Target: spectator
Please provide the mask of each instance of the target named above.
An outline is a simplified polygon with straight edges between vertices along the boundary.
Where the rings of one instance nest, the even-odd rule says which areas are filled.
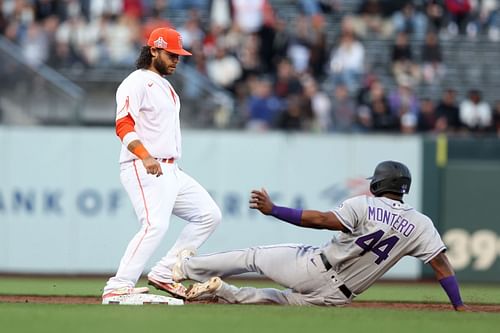
[[[487,0],[482,4],[489,3],[489,12],[484,13],[486,24],[488,31],[488,36],[491,41],[496,42],[500,41],[500,9],[498,5],[498,0]]]
[[[417,38],[423,38],[427,30],[427,18],[424,14],[417,10],[411,1],[407,1],[401,10],[396,12],[393,16],[393,23],[396,33],[403,32],[409,35],[413,36]]]
[[[411,85],[407,82],[401,82],[398,86],[396,90],[392,91],[389,96],[389,107],[393,115],[397,117],[401,117],[403,113],[407,112],[413,116],[416,124],[416,119],[418,118],[419,108],[419,104],[417,98]]]
[[[383,14],[381,4],[379,0],[363,0],[361,3],[356,15],[353,18],[353,28],[357,36],[364,39],[373,34],[379,38],[389,38],[393,33],[393,26],[390,20],[386,19]]]
[[[263,47],[259,47],[259,53],[260,61],[262,65],[262,69],[267,73],[274,73],[273,63],[274,59],[274,50],[272,46],[275,38],[277,20],[272,18],[265,21],[257,33],[260,43]]]
[[[444,17],[444,9],[441,0],[427,0],[425,6],[425,12],[427,17],[428,23],[428,31],[433,31],[431,32],[439,33],[443,27],[445,18]]]
[[[211,58],[209,57],[214,57],[216,52],[217,46],[220,44],[223,37],[223,30],[221,27],[211,23],[209,31],[205,34],[202,44],[203,46],[203,52],[206,57]]]
[[[489,129],[492,124],[492,111],[488,103],[482,100],[482,95],[480,91],[475,89],[473,89],[468,92],[467,100],[466,98],[460,105],[459,112],[460,119],[470,131],[475,132],[483,132]]]
[[[136,57],[136,45],[142,45],[139,21],[133,16],[121,15],[116,18],[110,16],[110,21],[107,25],[107,28],[104,32],[104,40],[105,46],[109,55],[109,60],[116,66],[131,67],[135,63]]]
[[[247,39],[245,34],[242,32],[237,24],[232,24],[228,30],[224,30],[220,27],[217,28],[220,34],[217,38],[217,44],[226,48],[227,51],[231,53],[236,54],[240,51]]]
[[[204,38],[204,32],[201,27],[201,21],[199,17],[199,12],[195,9],[189,10],[189,16],[178,30],[182,37],[183,47],[188,51],[192,50],[195,44],[201,44]]]
[[[416,116],[410,112],[407,106],[405,106],[401,108],[399,115],[399,129],[402,134],[414,134],[418,129],[418,120]]]
[[[332,111],[333,125],[332,130],[336,132],[349,132],[353,131],[356,121],[356,105],[354,101],[349,94],[349,91],[345,85],[336,85],[334,92],[334,97],[332,103]]]
[[[36,67],[48,60],[49,54],[49,50],[48,37],[41,25],[38,23],[33,23],[29,25],[27,30],[20,41],[20,45],[23,51],[23,55],[26,61],[32,66]]]
[[[497,26],[498,22],[498,0],[476,0],[471,2],[471,8],[470,21],[467,27],[467,31],[468,35],[473,36],[477,33],[489,34],[487,35],[494,40],[495,38],[495,34],[498,34]]]
[[[63,20],[66,19],[66,9],[67,3],[62,1],[46,0],[41,0],[37,1],[34,1],[33,5],[34,7],[34,18],[36,22],[41,22],[50,17],[54,16],[59,18]]]
[[[393,74],[397,83],[402,84],[403,82],[408,83],[413,86],[417,85],[419,83],[421,74],[419,67],[413,60],[412,50],[409,42],[407,33],[403,32],[399,32],[396,37],[395,43],[392,48],[392,55],[391,57]]]
[[[372,99],[372,91],[376,86],[380,86],[380,90],[384,95],[384,90],[383,86],[378,77],[371,73],[367,73],[364,78],[362,87],[358,91],[356,97],[356,101],[358,105],[369,105]]]
[[[419,132],[429,132],[435,130],[438,116],[437,117],[435,105],[432,99],[428,98],[423,98],[420,103],[420,111],[418,115],[418,121],[417,128]]]
[[[422,47],[422,73],[423,81],[429,84],[435,83],[439,83],[445,74],[445,67],[443,61],[442,53],[438,38],[435,32],[429,31],[426,35],[425,41]]]
[[[265,14],[265,11],[272,12],[272,8],[268,1],[269,0],[254,0],[250,1],[246,0],[232,0],[232,4],[234,11],[234,22],[240,27],[243,32],[248,34],[258,32],[264,23],[264,18],[273,15]]]
[[[355,37],[351,17],[345,17],[342,23],[342,29],[338,47],[332,52],[330,60],[330,73],[334,85],[341,84],[346,85],[350,93],[354,93],[359,87],[361,82],[361,78],[364,72],[365,51],[363,45]]]
[[[327,46],[327,33],[325,27],[325,21],[323,17],[316,17],[312,19],[311,49],[309,61],[309,67],[313,76],[321,79],[324,77],[324,73],[325,65],[328,61]]]
[[[314,77],[310,77],[304,81],[304,94],[311,109],[314,121],[313,127],[314,131],[325,132],[331,129],[332,122],[331,107],[331,102],[329,96],[324,91],[320,90],[319,86]]]
[[[321,15],[322,11],[318,0],[299,0],[298,3],[301,10],[304,14],[308,16],[312,16]]]
[[[113,17],[119,16],[123,9],[123,0],[90,0],[90,14],[91,20],[98,19],[104,15],[111,16],[115,16]]]
[[[215,58],[207,60],[207,74],[210,79],[214,82],[220,86],[233,92],[235,91],[235,83],[241,78],[242,74],[242,69],[241,65],[235,56],[228,54],[223,47],[218,47]]]
[[[436,124],[436,130],[440,132],[457,132],[462,129],[463,126],[460,120],[459,113],[459,107],[457,106],[456,95],[456,91],[452,89],[446,89],[443,93],[442,97],[436,109],[436,113],[438,118]]]
[[[104,58],[101,54],[104,53],[102,46],[103,39],[101,29],[92,29],[93,26],[100,26],[100,22],[92,21],[94,25],[85,25],[85,19],[81,16],[73,16],[61,23],[58,28],[55,35],[56,49],[56,59],[58,57],[61,65],[67,64],[69,67],[78,66],[86,67]]]
[[[294,22],[295,26],[295,30],[289,41],[287,52],[287,56],[290,60],[296,72],[300,74],[308,72],[310,68],[309,67],[311,54],[311,50],[312,44],[310,39],[310,35],[309,22],[306,16],[300,16]]]
[[[247,35],[243,38],[243,42],[242,46],[237,55],[238,59],[242,65],[243,73],[243,79],[251,75],[256,75],[262,73],[262,65],[259,59],[260,42],[256,34],[250,34],[252,35]]]
[[[237,82],[235,86],[234,103],[235,108],[230,120],[231,125],[232,128],[243,129],[249,121],[250,117],[249,104],[249,87],[256,85],[252,82],[258,79],[255,77],[250,77],[245,81],[241,81]]]
[[[390,132],[398,130],[398,126],[399,118],[390,111],[388,99],[386,95],[384,87],[381,82],[375,79],[369,86],[368,91],[363,96],[361,104],[358,108],[357,113],[359,128],[363,131],[388,131]]]
[[[275,95],[280,98],[285,99],[292,94],[301,94],[303,89],[302,85],[298,77],[295,72],[293,67],[290,61],[285,58],[280,61],[278,65],[277,73],[276,77],[274,81],[273,90]]]
[[[121,0],[123,1],[122,6],[122,15],[123,15],[134,18],[139,21],[144,15],[144,9],[143,5],[142,0]]]
[[[278,117],[283,112],[284,104],[277,97],[273,95],[271,82],[266,78],[261,78],[251,82],[250,91],[250,96],[248,100],[248,106],[249,118],[246,125],[247,129],[263,131],[273,128]]]
[[[278,17],[275,22],[273,26],[273,31],[272,42],[271,42],[265,46],[271,51],[269,57],[265,62],[269,63],[268,68],[271,68],[271,72],[281,60],[287,57],[287,51],[289,47],[291,37],[287,30],[287,22],[284,20]]]
[[[466,35],[467,26],[469,22],[469,17],[471,10],[471,5],[470,0],[444,0],[445,8],[450,18],[450,23],[448,27],[448,31],[452,34],[460,33],[462,35]]]
[[[55,40],[58,27],[60,23],[60,19],[55,15],[53,15],[48,17],[44,20],[40,22],[42,28],[45,35],[46,41],[45,41],[48,52],[47,58],[45,62],[49,64],[55,51],[56,40]]]
[[[279,113],[277,117],[276,126],[277,129],[285,130],[287,131],[310,130],[312,121],[312,116],[309,108],[306,107],[305,102],[299,95],[292,95],[287,98],[286,106],[284,111]]]
[[[224,29],[229,29],[232,25],[232,0],[210,0],[208,9],[209,17],[210,24],[216,25]]]
[[[371,126],[371,130],[375,132],[393,132],[399,130],[399,119],[396,115],[392,114],[391,110],[385,100],[381,99],[377,99],[372,102],[370,108]]]

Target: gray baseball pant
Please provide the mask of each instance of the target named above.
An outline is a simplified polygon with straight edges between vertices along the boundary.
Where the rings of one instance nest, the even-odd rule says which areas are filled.
[[[205,281],[214,276],[224,277],[244,273],[253,272],[261,274],[287,288],[283,290],[271,288],[237,287],[224,282],[222,286],[215,294],[229,303],[256,304],[274,303],[288,305],[342,305],[350,303],[352,298],[348,298],[337,288],[344,283],[337,279],[332,270],[326,270],[321,260],[319,248],[305,245],[285,244],[270,246],[262,246],[186,258],[182,264],[182,269],[188,278],[197,281]]]

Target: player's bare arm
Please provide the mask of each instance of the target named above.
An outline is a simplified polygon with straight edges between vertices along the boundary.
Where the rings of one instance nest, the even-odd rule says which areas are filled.
[[[333,212],[322,212],[315,210],[298,210],[274,205],[265,189],[253,190],[250,197],[250,208],[258,210],[265,215],[271,215],[286,222],[307,228],[322,229],[348,231]]]
[[[127,148],[133,153],[137,155],[141,159],[144,166],[148,174],[156,175],[156,177],[163,175],[160,163],[154,158],[143,148],[144,146],[140,140],[135,140],[130,142]],[[141,151],[143,152],[139,153],[138,154],[138,150]]]
[[[443,288],[448,295],[456,311],[468,311],[468,307],[463,304],[460,298],[459,288],[456,280],[454,271],[445,253],[441,251],[441,253],[431,260],[429,263],[435,273],[436,278],[441,284]]]
[[[434,271],[437,280],[451,276],[455,274],[453,269],[445,253],[443,251],[439,254],[429,262],[430,265]]]

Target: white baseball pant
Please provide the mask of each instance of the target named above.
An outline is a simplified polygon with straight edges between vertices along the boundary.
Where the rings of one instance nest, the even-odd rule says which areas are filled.
[[[148,276],[163,282],[171,282],[171,267],[176,262],[177,254],[184,249],[198,249],[213,232],[221,220],[221,213],[219,208],[206,190],[194,179],[178,168],[177,164],[161,163],[163,175],[159,177],[147,173],[141,161],[135,160],[121,164],[120,179],[127,192],[141,224],[141,228],[129,243],[120,263],[118,270],[115,276],[109,279],[104,289],[105,293],[117,288],[134,286],[144,270],[145,265],[159,245],[169,226],[171,214],[174,214],[188,222],[181,232],[177,240],[167,253],[152,269]]]

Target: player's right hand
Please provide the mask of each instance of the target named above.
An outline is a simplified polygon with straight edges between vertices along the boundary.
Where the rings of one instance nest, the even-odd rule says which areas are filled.
[[[257,209],[263,213],[263,214],[267,215],[271,214],[273,203],[265,189],[262,188],[261,190],[252,190],[249,202],[249,207],[252,209]]]
[[[159,161],[152,157],[148,157],[142,160],[142,161],[145,168],[148,174],[156,175],[157,178],[163,174],[161,166]]]

